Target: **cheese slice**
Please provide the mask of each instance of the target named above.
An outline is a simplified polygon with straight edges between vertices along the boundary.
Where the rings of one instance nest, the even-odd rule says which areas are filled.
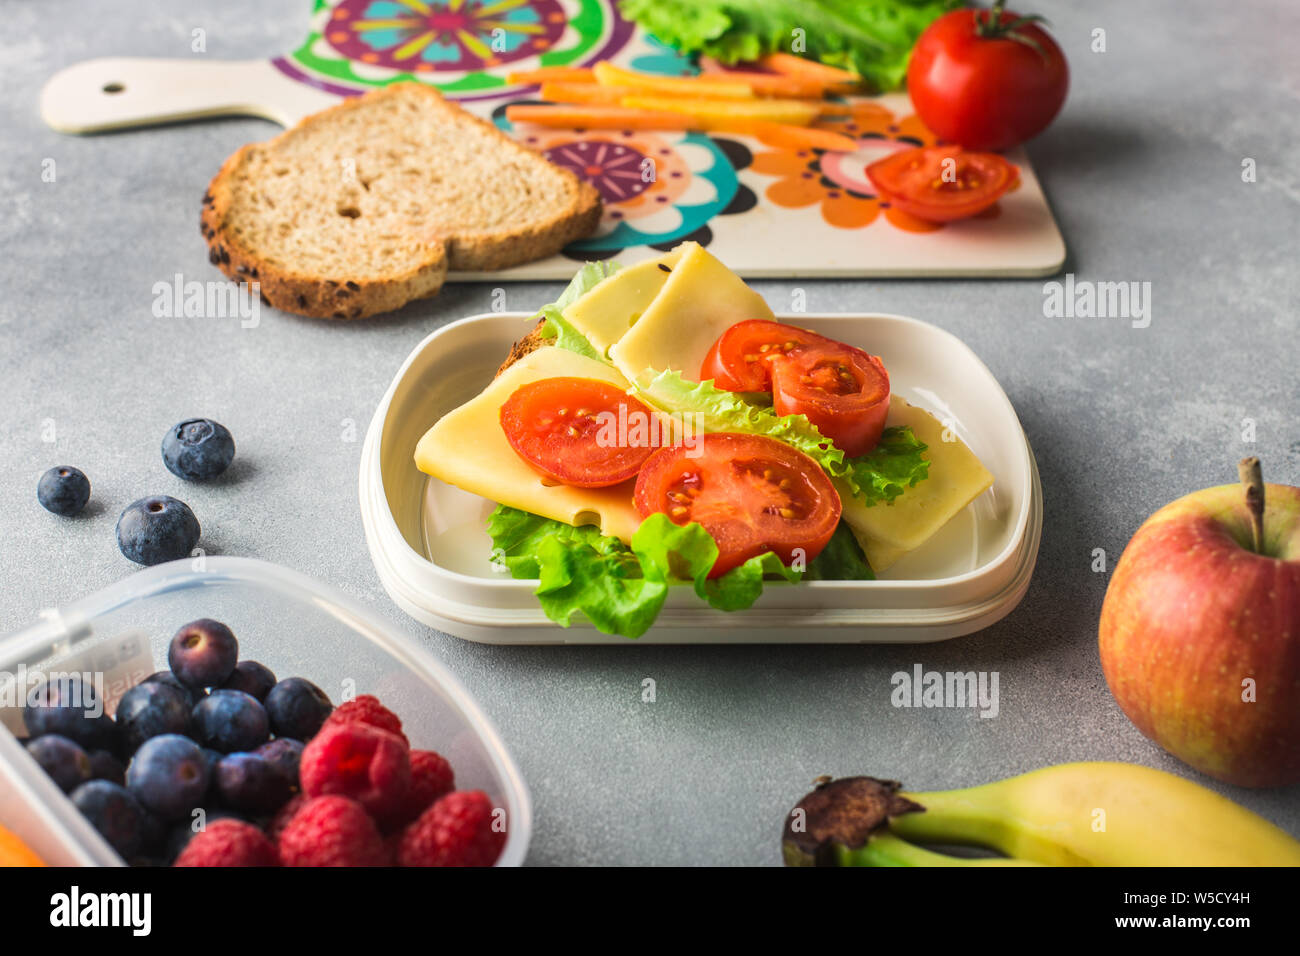
[[[672,369],[680,372],[686,380],[699,381],[701,366],[711,346],[730,326],[747,319],[775,319],[764,300],[721,262],[696,243],[684,243],[673,251],[682,254],[660,290],[638,320],[609,350],[609,357],[628,380],[644,386],[655,373]]]
[[[841,479],[834,480],[843,502],[842,518],[848,523],[862,546],[873,569],[880,571],[927,540],[993,483],[993,476],[966,445],[949,432],[945,442],[945,429],[941,422],[928,412],[894,395],[887,420],[887,426],[910,426],[917,438],[928,446],[922,457],[931,462],[928,477],[896,498],[891,504],[878,503],[871,507],[852,495]]]
[[[641,520],[632,503],[634,479],[608,488],[589,489],[543,484],[541,476],[512,449],[500,425],[500,408],[515,390],[530,382],[553,377],[580,377],[602,380],[626,391],[629,383],[611,366],[567,350],[549,346],[530,352],[499,375],[479,395],[443,416],[421,439],[415,451],[415,463],[421,471],[464,490],[502,504],[573,525],[596,524],[605,533],[629,542]]]
[[[608,355],[610,347],[617,343],[640,318],[662,289],[685,250],[682,245],[660,257],[625,268],[604,279],[564,310],[563,315],[604,357]]]

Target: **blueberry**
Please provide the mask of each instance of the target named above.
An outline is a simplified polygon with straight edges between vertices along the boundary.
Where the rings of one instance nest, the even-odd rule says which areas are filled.
[[[88,502],[91,490],[89,480],[82,471],[74,467],[65,465],[52,468],[45,472],[38,482],[37,497],[40,504],[48,511],[63,516],[73,516],[81,512]]]
[[[268,694],[265,703],[272,731],[279,737],[286,737],[303,741],[310,740],[318,731],[333,709],[330,699],[317,686],[302,678],[294,677],[278,682]]]
[[[257,661],[245,660],[238,663],[229,677],[222,683],[221,687],[245,692],[263,702],[271,689],[277,682],[274,673]]]
[[[201,751],[205,758],[209,766],[210,771],[215,772],[215,765],[225,756],[222,752],[206,747],[202,747]]]
[[[185,697],[190,711],[207,693],[201,688],[190,688],[183,683],[169,670],[156,672],[145,678],[142,683],[160,683],[174,688],[180,691]]]
[[[116,752],[118,748],[117,728],[112,719],[103,710],[103,701],[96,689],[79,678],[68,676],[49,681],[36,688],[28,695],[23,714],[24,723],[31,737],[35,738],[48,734],[58,734],[73,740],[85,750],[104,749]]]
[[[170,830],[170,823],[150,812],[141,808],[142,817],[141,832],[141,849],[146,852],[155,853],[164,849]]]
[[[289,778],[280,767],[256,753],[231,753],[222,758],[216,769],[216,791],[224,805],[253,814],[271,814],[291,798],[293,786]]]
[[[205,687],[221,685],[234,672],[238,658],[238,642],[230,628],[220,622],[206,618],[193,621],[181,627],[171,639],[168,654],[168,662],[172,672],[180,682],[190,687]]]
[[[136,753],[127,769],[127,785],[131,793],[145,809],[165,820],[179,819],[201,802],[208,789],[210,778],[208,763],[198,745],[188,738],[173,734],[167,734],[148,739]]]
[[[77,743],[66,737],[55,734],[47,734],[28,743],[26,748],[28,752],[63,791],[69,793],[91,778],[92,770],[89,756]]]
[[[222,425],[209,419],[197,418],[186,420],[172,427],[163,439],[162,454],[165,465],[176,476],[186,480],[204,480],[216,477],[227,469],[235,455],[235,445],[231,433]]]
[[[198,520],[186,504],[170,496],[160,495],[140,499],[129,505],[119,517],[116,530],[119,547],[124,556],[138,564],[153,565],[189,556],[199,539],[201,530]]]
[[[73,803],[110,845],[124,858],[134,857],[143,844],[145,812],[133,794],[120,785],[102,780],[93,780],[83,784],[74,791],[71,798]]]
[[[88,754],[90,765],[91,779],[104,780],[121,785],[125,785],[125,766],[112,752],[100,749],[92,751]]]
[[[213,692],[196,706],[192,714],[194,738],[202,745],[224,753],[251,751],[268,740],[268,715],[262,704],[249,695],[239,691],[221,689]]]
[[[295,791],[299,785],[299,768],[304,745],[300,742],[284,736],[266,743],[257,748],[256,753],[281,770],[290,781]]]
[[[120,738],[127,752],[134,753],[147,739],[165,734],[185,734],[188,730],[192,710],[183,691],[164,683],[145,681],[129,689],[119,701],[116,716]]]

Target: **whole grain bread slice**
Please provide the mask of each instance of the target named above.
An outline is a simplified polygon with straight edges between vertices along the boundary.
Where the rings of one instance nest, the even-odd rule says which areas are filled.
[[[602,203],[595,189],[418,82],[396,83],[311,116],[268,142],[245,145],[225,162],[202,199],[201,230],[208,243],[210,261],[235,281],[259,282],[262,295],[273,307],[314,317],[358,318],[392,310],[413,299],[436,294],[449,270],[492,271],[550,255],[596,229]]]

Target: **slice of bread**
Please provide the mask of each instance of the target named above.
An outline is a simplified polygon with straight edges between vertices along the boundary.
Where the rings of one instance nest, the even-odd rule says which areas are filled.
[[[546,319],[539,320],[530,332],[524,337],[513,344],[510,352],[496,372],[496,376],[500,375],[519,360],[546,344],[547,338],[544,333]]]
[[[394,310],[410,300],[436,294],[449,270],[480,271],[500,269],[547,256],[596,229],[602,203],[595,189],[418,82],[393,84],[309,117],[271,141],[244,146],[227,160],[204,195],[201,222],[211,262],[236,281],[259,282],[263,298],[275,308],[315,317],[357,318]]]

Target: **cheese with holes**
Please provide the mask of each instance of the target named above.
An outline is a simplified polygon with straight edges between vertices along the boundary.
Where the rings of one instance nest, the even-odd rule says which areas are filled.
[[[696,243],[684,243],[673,251],[680,251],[680,258],[658,293],[639,319],[609,351],[610,358],[627,379],[645,385],[655,373],[671,369],[679,371],[686,380],[699,381],[701,364],[712,345],[730,326],[747,319],[773,320],[774,316],[764,300],[721,262]]]
[[[540,475],[512,449],[500,424],[500,408],[517,388],[534,381],[555,377],[578,377],[602,380],[626,390],[628,382],[613,367],[567,350],[549,346],[530,352],[499,375],[479,395],[443,416],[421,439],[415,451],[415,463],[421,471],[464,490],[502,504],[573,525],[596,524],[603,533],[628,541],[641,521],[631,500],[635,479],[607,488],[588,489],[544,484]]]
[[[604,279],[564,310],[563,315],[603,356],[608,356],[610,348],[637,322],[662,289],[684,250],[680,246],[660,257],[625,268]]]
[[[848,523],[861,544],[873,569],[880,571],[927,540],[993,483],[993,477],[969,448],[951,432],[946,436],[943,424],[928,412],[895,396],[891,400],[887,426],[910,426],[917,438],[928,446],[922,457],[930,462],[928,477],[900,495],[890,504],[878,503],[871,507],[851,495],[840,479],[835,481],[843,502],[842,518]]]

